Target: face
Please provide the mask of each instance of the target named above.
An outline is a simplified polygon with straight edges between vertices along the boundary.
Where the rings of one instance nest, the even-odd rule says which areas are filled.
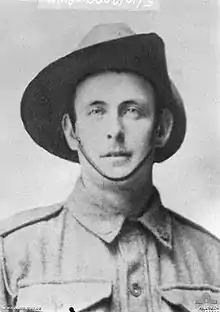
[[[151,150],[155,123],[155,104],[154,91],[150,84],[142,78],[134,74],[128,73],[122,73],[108,72],[89,77],[78,85],[75,100],[75,111],[76,117],[75,132],[80,139],[86,153],[99,169],[106,175],[113,178],[120,178],[131,173]]]

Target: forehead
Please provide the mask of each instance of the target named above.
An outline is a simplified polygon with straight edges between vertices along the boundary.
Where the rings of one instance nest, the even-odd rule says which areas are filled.
[[[140,76],[132,73],[119,72],[105,72],[97,74],[88,77],[84,80],[77,86],[75,100],[75,104],[77,109],[77,105],[86,105],[93,101],[103,101],[110,104],[117,101],[118,104],[124,101],[133,99],[142,101],[151,102],[154,100],[154,91],[152,85],[146,80]]]

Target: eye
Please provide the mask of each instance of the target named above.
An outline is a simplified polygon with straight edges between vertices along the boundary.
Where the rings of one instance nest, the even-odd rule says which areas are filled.
[[[127,107],[124,113],[125,115],[130,116],[136,118],[140,117],[141,116],[141,112],[139,108],[135,106],[130,106],[128,107]]]
[[[104,109],[99,107],[94,107],[89,111],[89,115],[98,116],[102,116],[104,113]]]
[[[138,111],[136,107],[129,107],[127,110],[128,112],[133,113],[137,113]]]

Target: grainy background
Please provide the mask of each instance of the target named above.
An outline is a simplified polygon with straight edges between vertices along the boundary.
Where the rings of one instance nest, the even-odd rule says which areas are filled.
[[[219,80],[220,66],[219,16],[220,5],[218,0],[161,0],[160,11],[137,12],[117,12],[58,10],[40,10],[34,2],[21,2],[17,0],[1,0],[0,5],[0,146],[1,150],[0,175],[0,218],[2,219],[19,211],[43,205],[51,204],[64,199],[71,192],[80,169],[77,165],[58,159],[35,145],[25,132],[20,119],[19,106],[22,93],[28,83],[42,68],[55,59],[73,50],[83,35],[95,24],[120,21],[127,23],[137,32],[156,31],[163,37],[166,43],[169,72],[179,89],[184,99],[188,118],[187,136],[183,145],[179,152],[169,160],[154,167],[154,180],[160,191],[165,205],[199,223],[220,237],[220,117]]]

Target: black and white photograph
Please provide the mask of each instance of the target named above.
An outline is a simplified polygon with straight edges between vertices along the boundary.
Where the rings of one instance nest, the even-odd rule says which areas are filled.
[[[0,0],[0,141],[1,145],[0,186],[0,312],[18,311],[71,312],[149,312],[220,311],[220,77],[220,1],[214,0]]]

